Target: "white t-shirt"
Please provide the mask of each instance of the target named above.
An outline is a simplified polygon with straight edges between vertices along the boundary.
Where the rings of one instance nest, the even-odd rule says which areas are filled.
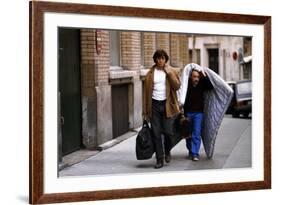
[[[166,73],[162,70],[160,70],[155,68],[154,73],[154,80],[153,87],[152,98],[159,101],[166,100]]]

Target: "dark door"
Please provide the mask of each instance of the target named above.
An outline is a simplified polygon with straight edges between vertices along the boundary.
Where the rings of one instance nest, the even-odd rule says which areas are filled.
[[[113,137],[115,138],[129,131],[129,115],[128,96],[128,84],[123,84],[121,85],[116,85],[112,86],[112,109],[113,129]]]
[[[211,69],[218,74],[219,73],[219,69],[218,54],[218,49],[208,49],[209,59],[209,68]]]
[[[80,31],[77,29],[70,29],[60,28],[59,31],[59,86],[60,97],[61,117],[62,147],[62,155],[68,154],[76,150],[80,149],[81,143],[81,99],[80,92],[81,94],[80,79]]]

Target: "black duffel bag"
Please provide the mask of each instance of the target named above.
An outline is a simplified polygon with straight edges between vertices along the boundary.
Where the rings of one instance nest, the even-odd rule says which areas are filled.
[[[182,112],[175,118],[174,125],[174,133],[170,138],[171,144],[171,148],[172,148],[179,143],[182,139],[186,139],[191,137],[192,130],[191,126],[191,122],[189,118],[185,117],[183,113]]]
[[[136,156],[137,160],[143,160],[150,159],[152,156],[154,152],[154,145],[152,137],[152,132],[146,120],[145,121],[144,119],[142,128],[139,132],[136,139]]]

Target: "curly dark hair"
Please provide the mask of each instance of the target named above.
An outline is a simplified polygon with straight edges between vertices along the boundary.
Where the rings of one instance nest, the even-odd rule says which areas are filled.
[[[165,50],[161,49],[158,49],[154,52],[153,59],[156,64],[156,59],[159,58],[164,57],[165,59],[165,61],[166,63],[169,59],[169,57]]]

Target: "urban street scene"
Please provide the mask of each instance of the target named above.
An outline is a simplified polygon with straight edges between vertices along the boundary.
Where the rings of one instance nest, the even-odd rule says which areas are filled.
[[[252,38],[245,36],[225,36],[219,35],[129,31],[74,28],[58,28],[58,63],[59,67],[58,110],[58,177],[97,175],[103,175],[196,170],[244,168],[250,168],[252,164]],[[138,158],[136,151],[146,127],[144,122],[147,122],[152,149],[149,157]]]

